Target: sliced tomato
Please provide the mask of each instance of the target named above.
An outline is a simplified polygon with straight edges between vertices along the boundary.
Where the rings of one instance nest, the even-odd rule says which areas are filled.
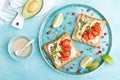
[[[71,49],[71,46],[70,45],[68,46],[64,46],[64,50],[66,51],[69,51],[70,53]]]
[[[102,24],[98,22],[97,21],[95,25],[99,25],[100,26]]]
[[[60,58],[61,61],[65,61],[69,59],[70,53],[71,52],[66,52],[60,51],[59,53],[63,56],[61,57]]]
[[[87,33],[86,33],[82,35],[82,38],[86,40],[89,40],[89,37]]]
[[[66,61],[70,58],[68,57],[63,57],[62,60],[64,61]]]
[[[64,53],[64,57],[69,57],[71,53],[72,52],[66,51]]]
[[[71,42],[69,39],[65,39],[59,43],[62,43],[59,45],[65,46],[69,46]]]
[[[69,57],[71,53],[72,52],[66,51],[59,51],[60,54],[64,57]]]
[[[93,27],[92,25],[92,30],[97,31],[97,32],[101,31],[101,27],[98,25],[94,25]]]
[[[100,32],[94,31],[92,31],[92,33],[95,37],[100,35]]]
[[[68,57],[60,57],[59,61],[60,60],[63,64],[63,61],[66,61],[70,58]]]
[[[89,35],[89,39],[91,40],[95,38],[95,36],[92,36],[94,35],[90,32],[88,33]]]
[[[89,26],[87,26],[85,30],[86,31],[88,31],[89,30]]]

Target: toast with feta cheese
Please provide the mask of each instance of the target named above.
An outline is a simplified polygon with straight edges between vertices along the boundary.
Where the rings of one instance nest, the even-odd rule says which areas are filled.
[[[83,14],[79,14],[77,18],[76,25],[74,31],[72,35],[72,39],[77,41],[80,42],[90,45],[95,47],[99,47],[100,45],[100,43],[101,35],[103,31],[106,24],[106,20],[96,19],[98,18],[93,18],[87,15]]]
[[[66,32],[64,33],[55,40],[49,42],[45,44],[44,45],[44,49],[48,55],[51,59],[53,63],[55,68],[57,69],[61,68],[67,64],[74,60],[80,56],[81,56],[82,53],[75,47],[70,37],[69,33]]]

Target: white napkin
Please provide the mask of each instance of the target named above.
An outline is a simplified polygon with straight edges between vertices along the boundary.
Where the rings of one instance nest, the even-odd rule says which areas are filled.
[[[22,7],[27,0],[0,0],[0,26],[2,26],[6,24],[7,23],[11,22],[15,16],[17,12],[16,13],[16,9]],[[43,7],[41,11],[37,16],[44,14],[46,12],[55,4],[56,0],[43,0],[44,2]]]
[[[0,26],[2,26],[7,23],[11,22],[16,14],[17,13],[13,10],[15,9],[23,6],[26,0],[0,0]]]
[[[36,16],[42,15],[43,14],[50,10],[54,5],[55,4],[57,0],[44,0],[43,5],[43,7],[41,11],[40,10],[40,14],[39,12]]]

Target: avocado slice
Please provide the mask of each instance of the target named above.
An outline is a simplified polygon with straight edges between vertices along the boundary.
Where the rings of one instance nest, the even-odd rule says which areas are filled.
[[[40,12],[43,6],[43,0],[28,0],[25,4],[22,10],[22,15],[26,18],[30,18],[34,16]]]
[[[85,25],[84,24],[80,33],[83,34],[85,31],[86,27],[90,25],[91,22],[89,20]]]
[[[81,35],[85,32],[86,27],[90,25],[91,22],[89,21],[84,24],[86,25],[81,26],[82,28],[78,30],[77,34],[78,33],[79,33],[80,31]],[[78,34],[77,36],[79,36]]]
[[[90,24],[90,27],[94,26],[95,23],[100,21],[96,20],[92,20]]]

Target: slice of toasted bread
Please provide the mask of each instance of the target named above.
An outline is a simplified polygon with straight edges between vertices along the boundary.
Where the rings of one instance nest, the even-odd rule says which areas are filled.
[[[104,20],[99,19],[90,17],[90,16],[83,14],[79,14],[77,18],[76,25],[74,31],[72,35],[72,39],[77,41],[80,42],[90,45],[95,47],[99,47],[100,45],[101,34],[106,24],[106,21]],[[78,26],[79,21],[80,22],[82,18],[92,20],[97,20],[102,23],[103,27],[101,31],[99,37],[98,35],[99,39],[96,43],[91,43],[93,42],[83,40],[78,38],[77,36],[76,38],[77,31],[79,27]]]
[[[49,42],[44,45],[44,49],[46,52],[50,57],[54,65],[54,66],[56,69],[62,68],[64,66],[70,62],[74,60],[80,56],[81,56],[82,53],[74,45],[71,39],[69,33],[66,32],[60,36],[56,40],[53,40],[53,41]],[[67,61],[64,61],[60,63],[59,65],[58,64],[57,65],[53,56],[52,53],[50,53],[48,47],[50,44],[53,44],[58,41],[58,40],[66,38],[66,37],[71,40],[71,45],[73,49],[75,50],[75,54],[73,55],[73,53],[72,52],[70,56],[72,56],[72,57],[69,58]],[[72,55],[73,55],[73,56]]]

